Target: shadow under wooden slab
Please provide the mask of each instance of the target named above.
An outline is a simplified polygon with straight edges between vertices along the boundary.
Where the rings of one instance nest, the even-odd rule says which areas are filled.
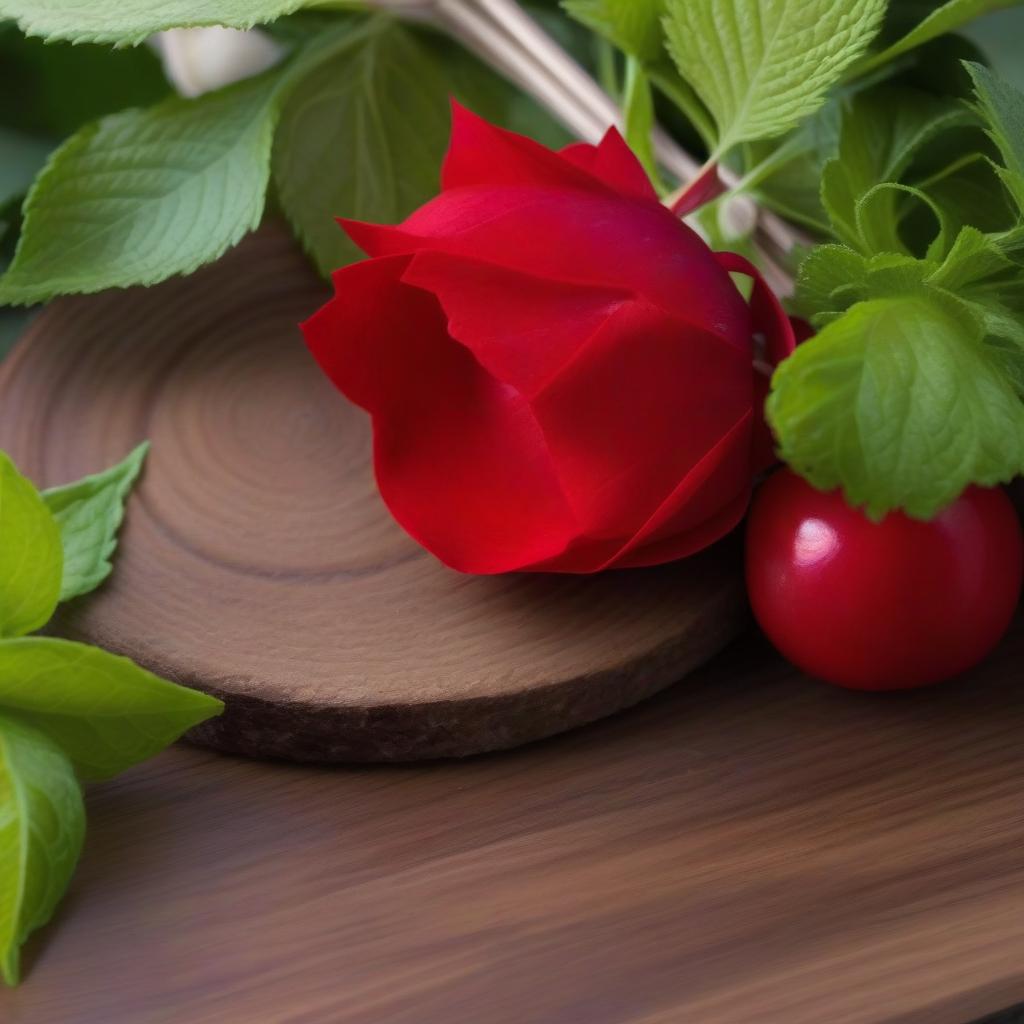
[[[530,1024],[962,1024],[1024,997],[1024,686],[1024,622],[1019,621],[995,656],[960,681],[925,691],[876,697],[831,688],[804,678],[751,635],[677,686],[622,716],[520,750],[457,762],[329,769],[249,762],[181,748],[89,792],[90,837],[67,914],[35,944],[24,988],[0,995],[0,1019],[16,1024]]]

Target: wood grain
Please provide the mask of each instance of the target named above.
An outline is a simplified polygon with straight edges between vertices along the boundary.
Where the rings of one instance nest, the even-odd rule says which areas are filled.
[[[81,870],[60,919],[30,949],[25,987],[0,995],[0,1018],[7,1024],[689,1024],[960,1024],[1024,998],[1023,621],[995,656],[961,681],[927,691],[875,697],[836,690],[801,677],[751,637],[678,686],[622,716],[526,749],[459,762],[333,770],[240,761],[199,751],[176,750],[89,794],[90,832]]]
[[[44,310],[0,372],[0,444],[42,486],[62,483],[113,464],[144,437],[154,442],[144,480],[130,509],[114,576],[98,594],[70,605],[57,622],[57,631],[120,651],[175,680],[213,692],[228,702],[227,714],[199,728],[193,738],[228,751],[307,760],[399,760],[469,754],[534,740],[603,716],[648,697],[721,649],[745,619],[745,604],[734,549],[721,548],[677,566],[583,577],[466,578],[441,566],[397,528],[380,501],[372,476],[368,417],[336,393],[309,358],[296,325],[322,303],[326,293],[284,229],[270,224],[212,267],[156,287],[62,300]]]

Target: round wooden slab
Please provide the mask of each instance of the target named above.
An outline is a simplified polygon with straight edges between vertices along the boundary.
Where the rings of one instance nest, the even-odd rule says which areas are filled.
[[[109,466],[145,437],[154,442],[144,478],[130,504],[113,577],[97,592],[62,609],[56,631],[127,654],[168,678],[217,694],[227,702],[226,714],[194,731],[196,741],[249,755],[314,760],[398,760],[463,755],[520,744],[596,719],[650,696],[711,656],[732,637],[746,614],[734,547],[727,545],[675,566],[582,577],[527,575],[481,578],[456,574],[425,553],[393,523],[377,494],[371,470],[369,419],[332,389],[309,357],[296,327],[327,295],[282,227],[269,224],[212,267],[156,287],[60,300],[44,311],[0,371],[0,444],[39,485],[52,486]]]

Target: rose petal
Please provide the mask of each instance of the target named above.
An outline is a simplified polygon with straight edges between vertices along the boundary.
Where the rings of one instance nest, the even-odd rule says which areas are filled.
[[[754,405],[756,417],[753,432],[751,462],[751,471],[755,474],[769,468],[778,461],[775,449],[775,440],[764,416],[764,406],[770,386],[770,369],[793,352],[797,341],[793,324],[776,296],[764,280],[757,268],[742,256],[729,252],[715,253],[719,264],[729,271],[750,276],[754,283],[750,304],[754,330],[765,337],[765,356],[768,366],[754,366]]]
[[[749,356],[715,336],[674,320],[657,307],[634,301],[621,305],[578,353],[531,401],[548,445],[565,494],[588,538],[630,537],[742,416],[750,414],[751,388]]]
[[[658,204],[627,202],[609,193],[568,193],[558,188],[476,188],[449,190],[420,209],[398,227],[343,223],[353,240],[376,256],[432,250],[459,255],[556,281],[630,291],[683,320],[720,335],[749,354],[751,333],[750,310],[728,275],[699,236]]]
[[[796,343],[793,325],[778,298],[765,281],[759,270],[750,261],[736,253],[728,252],[719,252],[714,254],[719,265],[729,272],[742,274],[751,277],[754,285],[750,305],[755,332],[763,332],[766,342],[766,356],[771,365],[776,365],[793,352]]]
[[[563,188],[605,191],[607,186],[598,178],[528,137],[501,128],[484,120],[453,100],[452,107],[452,128],[449,146],[441,171],[442,191],[482,185],[497,186],[554,186]]]
[[[605,320],[631,298],[628,293],[551,281],[498,266],[439,252],[421,252],[414,255],[402,281],[435,294],[448,317],[448,333],[469,348],[485,368],[498,379],[514,387],[527,397],[535,393],[586,344]]]
[[[688,556],[710,545],[734,528],[742,518],[749,502],[752,480],[749,461],[753,415],[749,410],[707,453],[684,478],[643,526],[603,567],[637,567],[656,564]]]
[[[579,531],[553,471],[545,440],[527,403],[515,390],[493,379],[463,346],[449,339],[442,310],[435,297],[400,280],[410,261],[399,257],[362,262],[335,273],[336,297],[302,326],[310,349],[329,376],[344,393],[374,414],[375,467],[381,494],[396,520],[419,542],[452,568],[475,573],[504,572],[550,559],[566,548]]]
[[[622,195],[643,200],[658,202],[658,197],[645,170],[642,165],[616,128],[612,127],[606,133],[599,144],[595,146],[584,143],[575,143],[564,148],[559,152],[562,158],[583,169]]]

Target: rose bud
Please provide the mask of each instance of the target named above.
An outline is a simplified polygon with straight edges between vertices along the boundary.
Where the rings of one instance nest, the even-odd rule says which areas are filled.
[[[440,194],[396,227],[342,221],[344,229],[372,258],[334,273],[335,297],[302,325],[311,352],[340,391],[373,416],[375,471],[383,500],[406,531],[447,565],[470,574],[525,570],[581,573],[666,562],[697,552],[730,531],[745,514],[754,475],[772,456],[761,413],[766,381],[753,364],[776,363],[794,347],[791,325],[754,268],[738,255],[714,252],[660,202],[639,162],[614,129],[596,146],[576,144],[558,153],[485,122],[456,106]],[[749,305],[732,280],[731,271],[755,278]]]

